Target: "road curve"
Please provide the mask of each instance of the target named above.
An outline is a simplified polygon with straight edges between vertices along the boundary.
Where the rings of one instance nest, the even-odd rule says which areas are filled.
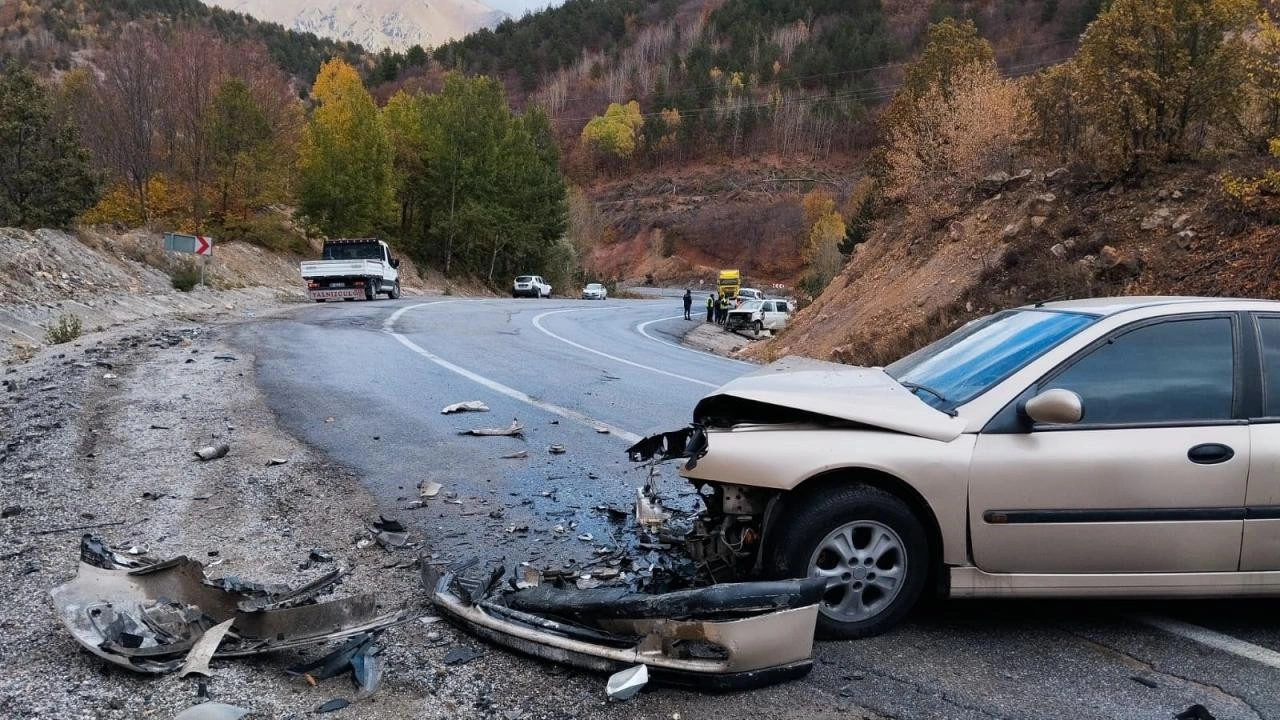
[[[753,366],[680,347],[678,337],[686,326],[678,297],[625,301],[426,299],[326,304],[301,308],[290,317],[241,326],[236,341],[256,358],[256,380],[284,428],[361,474],[388,510],[412,525],[443,558],[504,557],[510,563],[563,564],[585,560],[597,547],[627,544],[628,530],[594,509],[602,503],[625,507],[644,478],[623,458],[629,441],[652,430],[680,427],[700,397]],[[820,644],[815,671],[802,681],[754,693],[715,698],[671,691],[640,696],[633,711],[662,717],[836,717],[851,707],[868,707],[883,716],[907,718],[1168,718],[1198,702],[1220,718],[1280,718],[1280,669],[1262,661],[1280,651],[1272,601],[1175,603],[1019,602],[946,602],[922,612],[911,623],[887,635],[858,642]],[[402,510],[424,480],[440,481],[448,498],[420,510]],[[509,424],[514,417],[524,425],[524,438],[458,436],[461,429]],[[663,488],[676,504],[694,505],[693,493],[667,469]],[[462,400],[484,400],[492,412],[443,416],[441,407]],[[547,452],[553,442],[567,449],[561,456]],[[503,458],[523,450],[525,459]]]

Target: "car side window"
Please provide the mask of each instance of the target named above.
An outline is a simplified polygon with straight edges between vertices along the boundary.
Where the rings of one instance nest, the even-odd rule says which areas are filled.
[[[1163,321],[1120,332],[1041,386],[1040,391],[1059,388],[1073,391],[1083,398],[1084,414],[1080,424],[1135,424],[1195,421],[1229,420],[1233,417],[1234,375],[1233,323],[1229,317]]]
[[[1256,318],[1260,336],[1262,355],[1262,366],[1265,384],[1265,399],[1264,416],[1269,417],[1280,417],[1280,317],[1263,317]]]
[[[776,301],[776,308],[778,312],[782,312],[784,313],[789,312],[787,304],[785,301]]]
[[[772,302],[766,301],[762,303],[761,312],[774,312],[774,306]]]

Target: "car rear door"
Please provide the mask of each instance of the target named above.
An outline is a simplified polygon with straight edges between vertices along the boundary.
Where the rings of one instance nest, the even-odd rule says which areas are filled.
[[[1248,343],[1244,345],[1246,358],[1256,358],[1259,366],[1257,404],[1250,416],[1251,458],[1245,512],[1241,566],[1242,571],[1280,570],[1280,314],[1259,313],[1251,317],[1256,335],[1245,337],[1256,338],[1260,353],[1251,353]]]
[[[1233,571],[1239,568],[1246,488],[1250,464],[1251,431],[1243,407],[1243,379],[1238,348],[1244,318],[1234,313],[1159,318],[1119,328],[1050,372],[995,418],[979,436],[971,466],[969,516],[973,559],[978,567],[989,572],[1074,573]],[[1082,397],[1084,414],[1080,422],[1068,425],[1038,425],[1019,418],[1018,405],[1042,391],[1057,388],[1069,389]]]

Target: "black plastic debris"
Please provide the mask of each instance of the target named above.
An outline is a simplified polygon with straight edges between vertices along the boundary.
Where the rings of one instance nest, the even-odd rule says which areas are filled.
[[[336,711],[348,707],[351,703],[347,700],[342,698],[334,698],[317,707],[313,714],[321,714]]]
[[[19,505],[6,506],[3,510],[0,510],[0,518],[8,518],[16,516],[24,512],[24,508]]]
[[[1216,720],[1214,715],[1211,714],[1206,707],[1200,704],[1193,704],[1183,711],[1174,716],[1174,720]]]
[[[467,646],[457,646],[450,649],[446,655],[444,661],[445,665],[451,666],[462,665],[470,662],[482,656],[483,652]]]
[[[322,549],[316,548],[310,549],[309,559],[315,562],[332,562],[334,559],[333,555]]]
[[[378,521],[372,523],[369,527],[375,541],[384,548],[394,548],[403,547],[408,544],[408,534],[403,524],[397,520],[380,516]]]

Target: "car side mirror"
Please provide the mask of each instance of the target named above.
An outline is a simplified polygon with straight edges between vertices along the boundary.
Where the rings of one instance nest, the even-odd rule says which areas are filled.
[[[1079,422],[1082,418],[1084,413],[1083,400],[1077,393],[1064,389],[1051,389],[1037,395],[1026,402],[1023,409],[1026,416],[1036,423],[1053,424],[1073,424]]]
[[[395,258],[390,259],[390,264],[392,268],[399,268],[400,264],[400,260]]]

